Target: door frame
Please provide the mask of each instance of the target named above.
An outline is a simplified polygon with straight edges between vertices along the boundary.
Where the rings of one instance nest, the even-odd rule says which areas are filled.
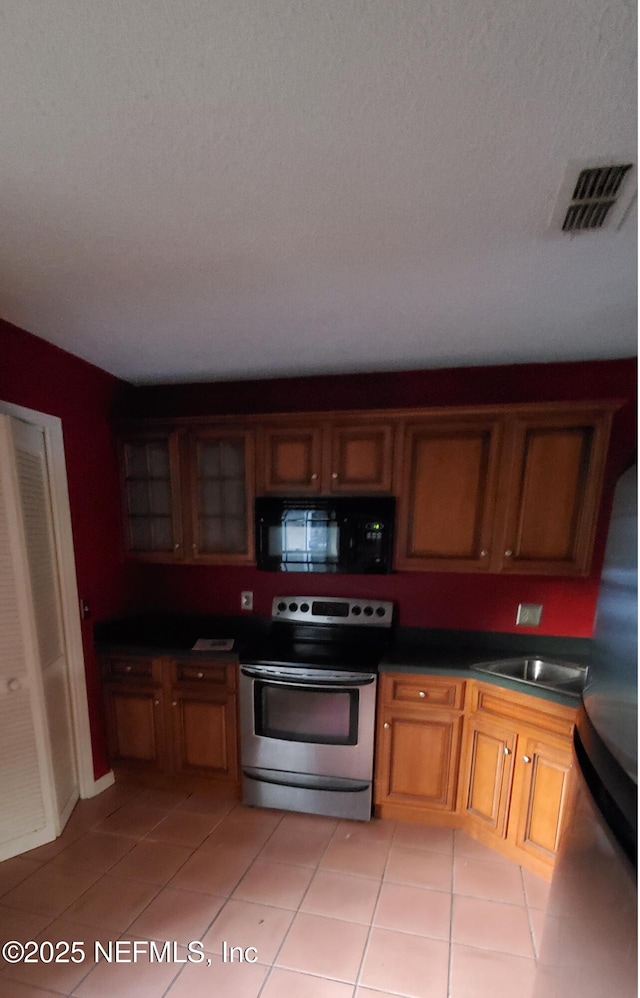
[[[115,782],[112,770],[96,780],[94,776],[92,747],[82,634],[80,624],[80,613],[63,434],[62,418],[0,400],[0,413],[38,426],[43,429],[50,484],[53,526],[55,535],[60,589],[62,623],[66,648],[74,746],[80,798],[92,798]]]

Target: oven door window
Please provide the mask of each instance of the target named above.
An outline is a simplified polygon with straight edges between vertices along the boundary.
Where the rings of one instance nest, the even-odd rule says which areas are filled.
[[[355,689],[312,689],[303,686],[289,685],[278,685],[256,680],[254,684],[255,734],[268,738],[309,743],[336,745],[357,745],[359,691]]]
[[[333,571],[337,565],[339,558],[339,524],[327,511],[301,508],[283,510],[279,524],[269,524],[267,542],[269,559],[280,563],[281,570],[312,571]]]

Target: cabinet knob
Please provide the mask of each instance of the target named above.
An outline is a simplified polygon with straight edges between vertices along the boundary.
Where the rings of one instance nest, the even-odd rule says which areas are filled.
[[[131,665],[127,665],[124,670],[128,673],[132,671],[132,667]]]
[[[523,762],[528,764],[532,762],[531,757],[525,755],[521,758],[523,758]]]
[[[507,756],[511,755],[511,749],[505,746],[503,750],[504,755]]]
[[[390,727],[390,723],[388,722],[384,722],[383,727],[385,729],[389,729]]]
[[[174,706],[174,707],[178,705],[178,701],[177,700],[173,700],[175,701],[172,701],[172,706]]]
[[[511,549],[507,549],[504,553],[505,556],[507,557],[511,557],[513,553],[513,552]]]
[[[155,699],[154,702],[154,706],[158,706],[160,704],[160,700],[159,699]]]
[[[201,679],[204,677],[204,673],[200,671],[197,674],[197,678]]]
[[[194,543],[192,543],[191,547],[194,552],[197,550],[197,545],[194,541]]]
[[[333,479],[337,479],[339,476],[338,472],[333,472],[331,476],[332,478]]]
[[[480,552],[480,557],[482,557],[483,558],[488,556],[488,550],[486,549],[482,549]]]
[[[180,543],[176,542],[173,547],[175,551],[178,551],[180,548]]]
[[[7,688],[8,692],[18,692],[21,688],[21,681],[17,678],[12,678],[7,681]]]
[[[426,692],[424,691],[419,691],[419,694],[418,694],[420,698],[425,698],[426,696]]]
[[[316,473],[312,473],[310,477],[312,481],[313,481],[317,480],[318,476],[318,474]]]

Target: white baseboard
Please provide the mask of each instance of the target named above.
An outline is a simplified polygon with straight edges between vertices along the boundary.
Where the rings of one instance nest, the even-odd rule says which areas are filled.
[[[94,797],[101,793],[115,783],[115,777],[113,771],[109,771],[98,779],[93,781],[89,786],[83,788],[82,798],[86,799]]]

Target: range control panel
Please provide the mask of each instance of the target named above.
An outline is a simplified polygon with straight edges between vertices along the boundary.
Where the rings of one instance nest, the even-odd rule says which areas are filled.
[[[298,623],[334,624],[383,627],[391,627],[393,619],[393,602],[367,599],[351,599],[336,597],[306,596],[278,596],[273,599],[272,608],[272,620],[285,620]]]

